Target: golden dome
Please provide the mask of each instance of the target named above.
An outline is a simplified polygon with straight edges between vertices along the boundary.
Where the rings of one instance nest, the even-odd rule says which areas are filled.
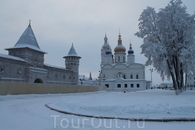
[[[125,53],[126,52],[126,48],[122,45],[122,42],[120,33],[119,32],[118,39],[118,45],[115,47],[114,52],[117,53],[122,53],[120,52]]]
[[[119,52],[125,53],[126,52],[126,48],[122,45],[117,45],[114,50],[115,53],[121,53]]]

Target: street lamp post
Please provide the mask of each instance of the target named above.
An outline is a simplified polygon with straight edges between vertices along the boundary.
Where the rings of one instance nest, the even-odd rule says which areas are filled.
[[[149,69],[151,72],[151,88],[152,86],[152,75],[153,69]]]
[[[99,84],[101,87],[101,82],[102,78],[101,75],[101,71],[99,71],[99,77],[98,75],[99,80]]]

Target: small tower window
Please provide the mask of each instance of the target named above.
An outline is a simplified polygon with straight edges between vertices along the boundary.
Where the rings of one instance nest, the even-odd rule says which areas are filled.
[[[136,79],[139,79],[138,73],[136,76]]]
[[[133,75],[131,73],[130,78],[131,79],[133,79]]]
[[[118,56],[118,62],[120,62],[120,56]]]
[[[135,87],[134,86],[134,84],[131,84],[131,88]]]
[[[126,84],[124,84],[124,86],[126,89],[128,85]]]
[[[123,56],[123,62],[125,62],[125,56]]]
[[[140,86],[140,84],[137,84],[137,88],[141,87]]]

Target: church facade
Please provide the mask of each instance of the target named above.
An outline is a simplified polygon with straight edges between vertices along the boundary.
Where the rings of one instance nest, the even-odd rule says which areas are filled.
[[[100,65],[101,69],[100,74],[100,78],[101,86],[106,86],[107,90],[114,91],[131,91],[142,90],[146,89],[145,71],[145,67],[144,65],[139,63],[135,63],[135,56],[132,47],[131,43],[128,51],[126,56],[126,48],[122,45],[122,41],[120,33],[118,36],[118,44],[115,48],[114,51],[114,55],[112,54],[112,50],[109,44],[108,43],[108,39],[106,35],[105,35],[104,39],[104,43],[101,50],[101,63]]]
[[[77,54],[74,48],[73,43],[72,45],[68,54],[68,55],[64,56],[65,62],[65,67],[55,67],[52,65],[48,65],[44,63],[44,54],[46,54],[46,52],[42,51],[39,46],[35,36],[31,27],[30,22],[28,26],[21,36],[17,42],[14,47],[4,49],[8,51],[8,55],[4,54],[0,54],[0,81],[18,82],[39,83],[45,83],[66,84],[77,84],[78,82],[79,68],[79,61],[81,57],[77,55]]]

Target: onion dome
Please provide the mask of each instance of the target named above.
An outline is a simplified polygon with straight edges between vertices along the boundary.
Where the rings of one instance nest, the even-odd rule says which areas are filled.
[[[131,43],[128,51],[128,54],[134,54],[134,52],[132,48],[132,44]]]
[[[126,52],[126,48],[122,45],[122,42],[120,33],[119,32],[118,41],[118,45],[115,47],[114,52],[117,53],[125,53]]]
[[[107,56],[108,54],[112,54],[113,53],[109,50],[106,51]]]
[[[108,39],[105,33],[104,42],[104,46],[103,44],[102,49],[107,50],[111,49],[108,43]]]

